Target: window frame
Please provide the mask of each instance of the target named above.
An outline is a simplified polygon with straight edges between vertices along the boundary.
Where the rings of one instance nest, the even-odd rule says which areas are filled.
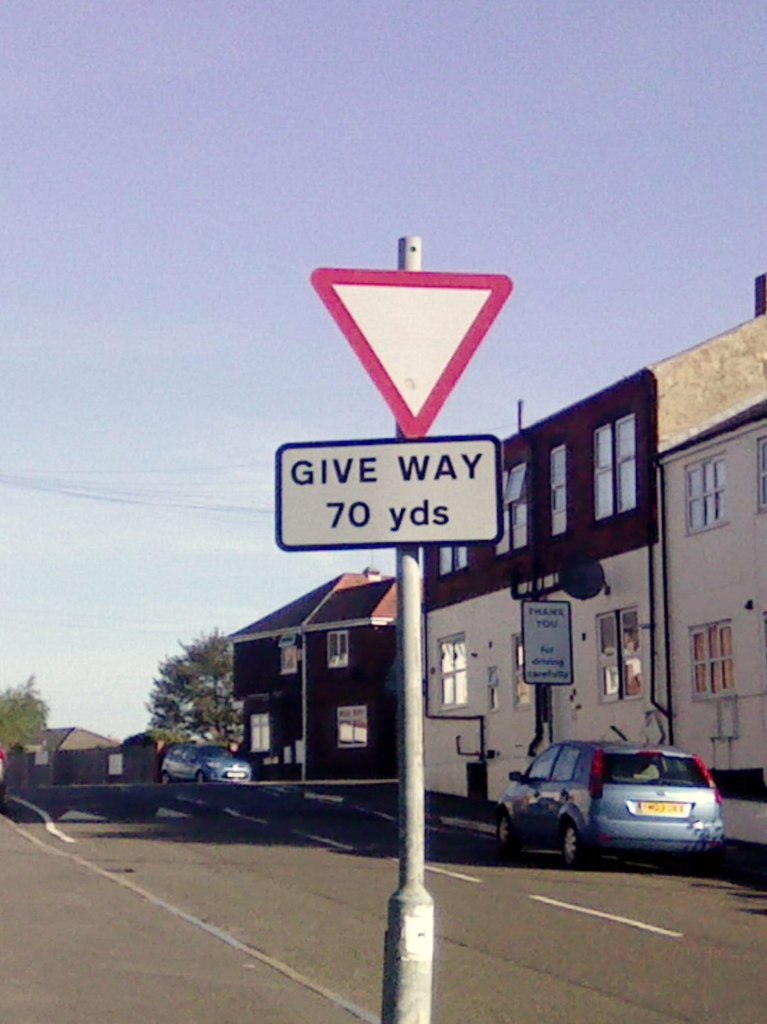
[[[531,686],[525,681],[524,672],[525,665],[524,658],[524,652],[523,635],[521,631],[512,635],[511,641],[512,649],[512,669],[513,705],[515,709],[526,709],[531,707]]]
[[[271,754],[271,715],[267,712],[256,712],[250,714],[249,718],[250,738],[250,753]],[[256,732],[261,737],[261,741],[257,746],[255,740]],[[260,720],[257,724],[255,720]]]
[[[565,533],[567,529],[567,444],[560,444],[551,449],[549,455],[550,511],[550,530],[552,536],[558,536]]]
[[[642,669],[641,632],[637,605],[621,609],[616,609],[597,615],[595,619],[595,630],[597,645],[597,662],[599,670],[599,703],[613,703],[618,701],[641,699],[644,694],[644,682]],[[612,634],[612,646],[607,646],[605,641],[610,639],[607,632]]]
[[[691,626],[689,630],[691,678],[693,699],[699,700],[716,699],[733,695],[736,691],[735,666],[732,619],[725,619],[720,621]],[[696,637],[702,637],[705,650],[700,651],[696,649]],[[712,633],[716,629],[716,651],[712,650]],[[704,686],[698,685],[702,679]],[[726,634],[727,642],[723,642]],[[718,675],[720,682],[716,684]]]
[[[360,749],[369,747],[369,731],[368,708],[367,703],[357,705],[343,705],[336,708],[337,749]],[[344,729],[350,729],[350,736],[348,740],[343,738]]]
[[[461,633],[441,638],[437,641],[438,645],[440,695],[440,703],[443,708],[462,707],[468,705],[468,661],[465,634]],[[446,671],[446,655],[450,647],[449,660],[450,670]],[[462,646],[462,654],[457,650]]]
[[[348,629],[342,629],[328,631],[327,636],[327,667],[333,669],[348,667],[349,661],[350,638]],[[335,645],[336,650],[332,651]]]
[[[593,487],[594,519],[600,521],[635,510],[638,506],[637,453],[637,425],[635,413],[629,413],[610,422],[601,424],[594,430],[592,455],[593,467]],[[630,423],[630,443],[627,447],[625,429]]]
[[[767,511],[767,437],[757,439],[757,504],[760,511]]]
[[[445,576],[468,568],[468,545],[444,545],[439,547],[438,552],[438,576]]]
[[[696,534],[723,524],[727,522],[727,483],[726,460],[724,454],[712,455],[685,466],[685,501],[687,530],[689,534]],[[700,491],[693,494],[693,479],[697,475],[700,480]],[[700,516],[694,514],[694,509],[700,509]]]
[[[280,675],[290,675],[297,674],[298,670],[298,644],[292,644],[290,645],[280,645]]]

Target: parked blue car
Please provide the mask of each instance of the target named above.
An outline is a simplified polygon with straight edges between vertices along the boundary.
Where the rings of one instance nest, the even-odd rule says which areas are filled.
[[[215,745],[178,744],[169,748],[163,760],[161,770],[161,780],[164,784],[179,781],[191,781],[199,783],[212,782],[247,782],[252,780],[252,766],[244,759],[234,756],[227,748]]]
[[[534,760],[525,773],[510,772],[510,783],[496,807],[497,850],[501,859],[508,859],[525,847],[560,851],[565,867],[578,868],[602,853],[620,854],[637,853],[693,857],[709,868],[720,868],[724,858],[725,836],[722,815],[722,799],[711,772],[699,757],[671,747],[647,747],[618,743],[566,741],[552,745]]]

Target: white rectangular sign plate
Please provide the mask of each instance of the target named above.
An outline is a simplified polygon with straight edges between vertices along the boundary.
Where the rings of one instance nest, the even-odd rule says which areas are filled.
[[[403,545],[462,544],[497,541],[502,534],[501,441],[490,435],[429,438],[411,441],[395,439],[287,444],[280,447],[276,453],[277,545],[286,550],[392,547]]]
[[[571,607],[569,601],[522,601],[522,620],[524,659],[524,678],[529,685],[569,685],[573,684],[571,621]]]

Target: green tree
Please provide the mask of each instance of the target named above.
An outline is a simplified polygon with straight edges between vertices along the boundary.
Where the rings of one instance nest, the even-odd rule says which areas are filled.
[[[47,724],[48,706],[39,693],[35,677],[31,675],[26,683],[0,691],[0,742],[7,750],[22,751],[26,745],[35,741]]]
[[[243,725],[240,711],[236,706],[233,690],[233,662],[230,644],[221,633],[215,631],[186,644],[180,643],[183,653],[166,659],[160,664],[146,708],[151,715],[149,729],[166,731],[174,735],[220,743],[238,743],[242,740]]]

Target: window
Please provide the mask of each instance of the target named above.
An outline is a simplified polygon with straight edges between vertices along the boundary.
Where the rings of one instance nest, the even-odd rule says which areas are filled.
[[[507,475],[504,498],[507,509],[507,525],[509,549],[516,550],[526,547],[528,543],[528,509],[527,486],[527,466],[523,462],[512,467]]]
[[[767,438],[759,439],[758,446],[758,504],[760,509],[767,509]]]
[[[442,697],[443,706],[465,705],[467,701],[467,669],[465,637],[461,635],[439,641],[440,664]]]
[[[693,532],[707,528],[724,520],[726,513],[725,503],[726,477],[725,461],[722,456],[701,462],[687,469],[687,495],[688,529]]]
[[[530,705],[530,686],[525,682],[524,673],[524,647],[521,633],[512,635],[513,678],[514,702],[514,707],[526,707]]]
[[[527,773],[527,778],[531,780],[548,781],[550,778],[553,765],[561,748],[559,746],[549,747],[549,748],[536,758],[530,766]]]
[[[333,668],[347,667],[349,660],[349,635],[348,630],[341,630],[328,632],[327,642],[328,660],[328,667]]]
[[[564,746],[559,756],[556,761],[551,777],[552,781],[557,782],[565,782],[573,780],[577,777],[577,769],[580,756],[580,751],[577,747],[569,746]]]
[[[446,575],[464,568],[468,567],[468,550],[466,546],[444,546],[439,548],[439,575]]]
[[[363,747],[368,746],[368,727],[367,704],[357,706],[346,706],[337,708],[337,724],[338,748]]]
[[[270,717],[268,713],[250,714],[250,750],[254,753],[269,753],[271,749],[271,738]]]
[[[488,707],[489,711],[493,712],[498,710],[500,705],[499,692],[499,672],[496,666],[488,667]]]
[[[280,636],[278,643],[280,651],[280,674],[295,674],[298,670],[298,638],[296,633],[287,633]]]
[[[732,644],[732,626],[728,621],[691,628],[691,649],[693,688],[696,695],[705,696],[734,691],[734,668]]]
[[[557,535],[565,532],[567,524],[567,495],[566,472],[567,451],[566,446],[562,445],[551,450],[550,455],[550,482],[551,504],[551,535]]]
[[[637,504],[636,471],[636,439],[635,418],[633,414],[597,428],[594,435],[594,498],[595,518],[600,519],[633,509]]]
[[[639,625],[637,609],[631,608],[608,613],[597,617],[596,621],[599,663],[601,680],[600,689],[602,701],[610,701],[641,696],[642,684]]]

